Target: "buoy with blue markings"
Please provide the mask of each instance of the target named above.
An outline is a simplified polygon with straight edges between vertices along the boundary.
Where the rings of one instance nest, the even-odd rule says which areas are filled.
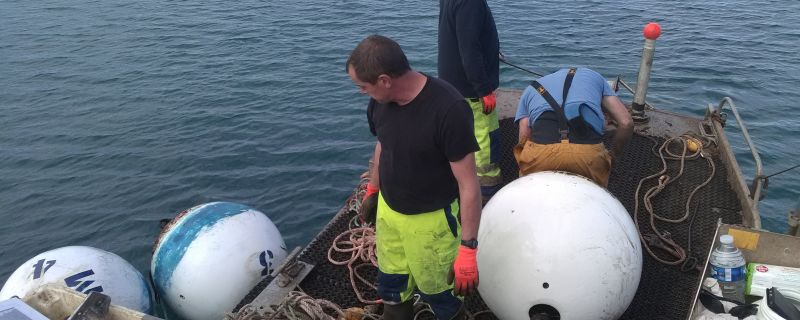
[[[22,298],[44,285],[49,284],[62,285],[82,293],[88,294],[94,291],[103,293],[111,298],[111,303],[144,313],[151,313],[151,292],[147,282],[140,272],[125,260],[115,254],[96,248],[84,246],[68,246],[44,252],[35,256],[16,269],[8,279],[0,292],[0,302],[15,296]]]
[[[219,320],[236,305],[252,288],[281,263],[287,254],[283,238],[274,223],[262,212],[241,204],[226,202],[213,202],[191,208],[179,214],[170,224],[165,227],[156,243],[151,264],[153,281],[158,293],[171,310],[183,318],[197,320],[210,319]]]

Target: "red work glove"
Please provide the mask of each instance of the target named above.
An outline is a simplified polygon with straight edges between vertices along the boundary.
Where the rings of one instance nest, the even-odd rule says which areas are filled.
[[[379,188],[375,187],[368,183],[366,188],[366,192],[362,201],[358,214],[362,223],[364,222],[375,223],[376,215],[377,211],[378,197]]]
[[[453,267],[455,284],[454,285],[454,295],[464,296],[473,293],[477,288],[479,282],[478,279],[478,271],[476,257],[477,249],[472,249],[462,245],[459,248]]]
[[[482,99],[484,106],[483,113],[485,114],[489,114],[495,109],[496,105],[496,94],[495,92],[491,92],[491,93],[483,97]]]
[[[366,191],[364,195],[364,199],[365,199],[379,192],[379,188],[375,187],[368,183],[367,182]]]

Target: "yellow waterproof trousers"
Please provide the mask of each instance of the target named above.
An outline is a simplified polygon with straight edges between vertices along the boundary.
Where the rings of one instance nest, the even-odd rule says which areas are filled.
[[[497,189],[502,182],[502,178],[500,168],[498,164],[499,160],[499,123],[496,109],[487,115],[483,113],[484,105],[481,98],[470,98],[466,99],[469,104],[473,114],[475,136],[480,148],[475,154],[476,165],[481,191],[484,196],[491,196]]]
[[[559,143],[549,144],[537,144],[529,140],[517,145],[514,149],[514,155],[520,170],[520,176],[536,172],[553,170],[571,172],[588,178],[607,188],[611,167],[611,158],[603,143],[595,144],[573,144],[565,140]]]
[[[400,303],[409,299],[415,286],[425,295],[448,294],[452,297],[453,284],[448,284],[447,278],[456,256],[460,240],[461,227],[458,218],[459,207],[457,199],[452,202],[449,207],[430,212],[410,215],[397,212],[389,207],[380,194],[378,204],[376,223],[376,246],[379,268],[379,294],[384,301]]]

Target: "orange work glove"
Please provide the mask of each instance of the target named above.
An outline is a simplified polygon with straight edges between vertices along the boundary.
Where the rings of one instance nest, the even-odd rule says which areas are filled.
[[[476,258],[477,250],[461,245],[459,248],[453,267],[455,284],[454,285],[454,295],[464,296],[473,293],[477,288],[479,282],[478,279],[478,271]]]
[[[492,92],[482,98],[483,104],[484,104],[483,113],[485,114],[489,114],[495,109],[496,105],[496,92]]]
[[[358,212],[361,222],[375,223],[376,215],[377,211],[378,197],[379,188],[375,187],[368,183],[366,188],[366,192],[365,194]]]

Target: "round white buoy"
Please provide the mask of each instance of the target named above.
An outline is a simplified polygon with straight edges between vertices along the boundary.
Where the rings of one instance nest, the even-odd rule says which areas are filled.
[[[639,284],[642,267],[642,253],[637,231],[630,216],[620,202],[600,186],[581,176],[559,172],[539,172],[519,178],[498,191],[483,209],[478,236],[479,247],[477,255],[480,283],[478,292],[498,318],[510,320],[528,320],[534,314],[558,315],[562,319],[616,319],[622,315],[632,300]]]
[[[197,206],[181,213],[163,230],[156,244],[151,265],[153,280],[157,291],[171,309],[183,318],[196,320],[211,319],[222,319],[225,313],[231,311],[258,282],[280,264],[287,254],[285,245],[281,235],[274,223],[263,213],[244,205],[226,202],[214,202]]]
[[[47,251],[37,255],[24,263],[10,276],[0,292],[0,301],[16,296],[22,298],[36,289],[46,284],[58,284],[88,294],[93,291],[100,292],[111,297],[111,303],[144,313],[151,313],[151,292],[148,284],[142,274],[126,261],[115,254],[92,247],[80,246],[69,246]]]

